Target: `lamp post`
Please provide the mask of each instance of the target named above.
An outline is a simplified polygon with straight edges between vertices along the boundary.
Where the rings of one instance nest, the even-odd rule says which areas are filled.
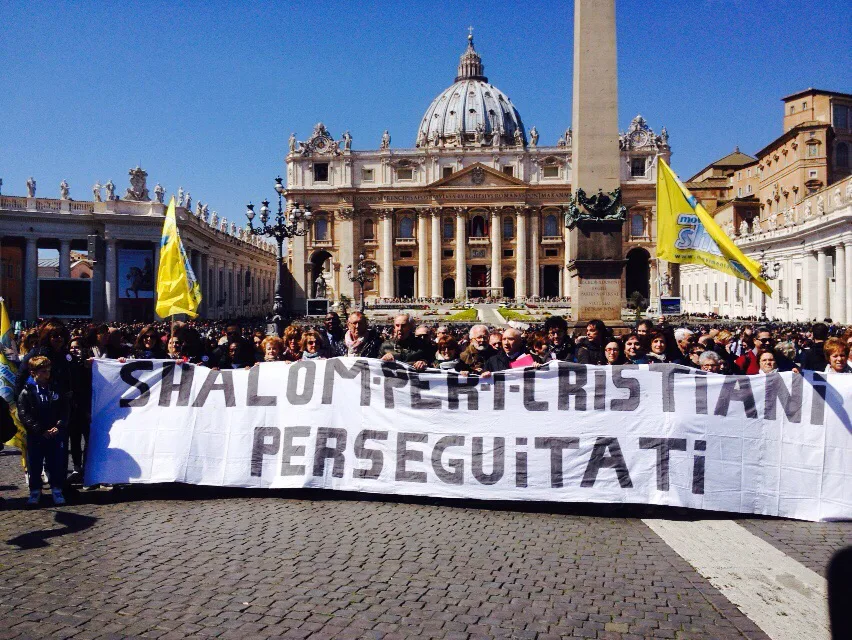
[[[771,266],[766,262],[764,249],[760,253],[759,266],[760,267],[759,276],[765,281],[769,281],[777,279],[782,266],[779,262],[775,262]],[[766,312],[767,304],[767,296],[765,291],[762,296],[762,301],[761,322],[764,322],[768,320]]]
[[[278,195],[278,207],[274,223],[270,223],[269,201],[265,200],[261,203],[260,216],[261,227],[253,227],[253,220],[255,216],[254,205],[250,203],[247,206],[246,216],[248,220],[248,231],[254,235],[274,238],[277,244],[277,264],[272,323],[275,323],[277,335],[281,335],[284,311],[283,278],[284,263],[283,256],[283,244],[285,240],[297,236],[303,236],[307,234],[307,225],[313,216],[309,205],[302,206],[297,202],[288,205],[286,210],[283,205],[283,197],[286,190],[282,183],[282,179],[279,175],[275,180],[275,189]]]
[[[366,263],[364,253],[358,255],[358,262],[356,266],[348,265],[346,268],[347,276],[351,282],[359,282],[359,301],[360,311],[364,311],[365,307],[364,292],[364,283],[373,281],[378,272],[375,266],[369,267]]]

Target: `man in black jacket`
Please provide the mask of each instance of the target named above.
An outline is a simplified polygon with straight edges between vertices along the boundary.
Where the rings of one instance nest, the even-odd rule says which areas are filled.
[[[547,336],[548,350],[546,360],[573,361],[574,353],[574,345],[567,335],[568,327],[566,320],[563,316],[551,316],[545,321],[544,329]]]
[[[367,317],[361,311],[354,311],[347,317],[347,330],[342,339],[345,349],[341,355],[353,357],[370,358],[378,358],[382,342],[376,331],[368,327]]]
[[[524,342],[521,332],[513,328],[504,329],[500,350],[486,361],[484,369],[487,372],[496,372],[506,370],[511,368],[511,364],[520,357],[524,355]]]
[[[393,330],[391,339],[384,342],[381,347],[381,359],[385,361],[394,361],[409,364],[416,370],[423,371],[428,365],[430,348],[428,344],[413,334],[413,323],[409,314],[400,314],[393,319]]]
[[[812,328],[812,333],[813,341],[812,345],[803,349],[801,356],[801,368],[809,370],[821,372],[825,370],[827,363],[824,353],[824,344],[828,337],[828,326],[823,323],[815,323]]]

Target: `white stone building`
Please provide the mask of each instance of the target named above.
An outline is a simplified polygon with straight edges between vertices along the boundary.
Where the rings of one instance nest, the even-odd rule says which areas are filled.
[[[0,196],[0,254],[2,258],[1,294],[5,297],[13,319],[36,320],[39,314],[38,249],[58,249],[58,276],[64,278],[72,277],[72,255],[97,247],[92,275],[92,307],[94,320],[154,320],[154,284],[159,263],[159,249],[166,205],[157,201],[162,195],[161,191],[150,201],[144,181],[133,183],[134,177],[145,173],[138,167],[131,170],[132,186],[124,198],[115,197],[111,183],[106,200],[102,200],[100,184],[93,189],[93,201],[70,200],[66,184],[59,199],[36,197],[34,180],[27,196]],[[177,215],[181,238],[204,294],[199,316],[213,319],[264,314],[271,307],[275,278],[275,248],[250,236],[199,204],[194,211],[178,206]]]
[[[567,296],[566,266],[569,261],[563,215],[571,196],[571,129],[560,132],[557,145],[540,144],[537,128],[527,128],[512,100],[486,79],[482,62],[470,39],[461,57],[455,81],[433,99],[414,134],[414,148],[394,148],[386,130],[376,151],[354,151],[348,131],[338,141],[319,123],[309,138],[299,143],[292,134],[286,162],[287,200],[313,206],[314,220],[308,235],[290,240],[288,262],[292,278],[289,303],[301,309],[319,274],[327,281],[329,297],[358,297],[357,286],[348,280],[345,269],[361,254],[379,271],[375,281],[365,286],[367,299],[408,298],[453,299],[491,295],[518,299]],[[671,156],[665,128],[657,135],[639,115],[621,137],[623,201],[630,213],[623,230],[623,253],[626,263],[623,291],[625,299],[635,290],[652,299],[658,295],[656,260],[650,259],[655,245],[655,189],[657,158]]]
[[[726,229],[746,255],[756,260],[763,259],[772,274],[776,273],[773,265],[778,264],[777,278],[769,283],[774,293],[765,299],[767,316],[785,321],[803,321],[831,319],[839,323],[852,323],[852,182],[852,178],[847,178],[811,194],[779,215],[767,220],[754,219],[751,229],[743,224],[742,235],[735,235],[733,228]],[[765,295],[755,286],[717,271],[695,265],[680,265],[680,292],[684,309],[691,313],[714,313],[731,317],[760,317]]]

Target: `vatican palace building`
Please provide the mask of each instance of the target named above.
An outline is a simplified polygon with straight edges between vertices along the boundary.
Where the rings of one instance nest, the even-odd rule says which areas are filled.
[[[433,98],[416,130],[414,148],[394,148],[387,130],[377,150],[355,151],[348,131],[338,140],[320,122],[304,142],[291,135],[286,163],[287,200],[312,206],[314,218],[307,235],[288,241],[289,303],[298,310],[316,293],[316,280],[322,275],[329,299],[358,298],[358,284],[350,281],[345,270],[363,255],[368,267],[377,271],[374,281],[364,284],[368,304],[403,299],[454,300],[489,297],[513,299],[566,298],[568,282],[566,266],[572,258],[567,251],[564,213],[571,198],[572,138],[571,128],[559,133],[556,145],[542,144],[535,126],[528,129],[513,102],[485,76],[482,60],[470,36],[452,84]],[[628,209],[622,244],[625,265],[622,290],[625,301],[635,290],[651,301],[659,296],[660,267],[652,257],[655,245],[655,186],[658,157],[668,161],[671,152],[665,127],[657,135],[639,115],[620,136],[622,200]]]

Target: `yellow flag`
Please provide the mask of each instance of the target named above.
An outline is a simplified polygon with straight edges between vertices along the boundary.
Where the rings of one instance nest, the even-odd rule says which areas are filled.
[[[197,316],[197,310],[202,298],[201,290],[181,241],[176,221],[175,200],[172,196],[165,217],[160,248],[160,260],[157,278],[157,290],[156,313],[163,318],[178,314],[185,314],[193,318]]]
[[[14,336],[5,301],[0,297],[0,395],[7,402],[17,430],[16,434],[6,444],[19,448],[22,453],[22,463],[25,467],[26,453],[26,432],[18,417],[16,409],[16,398],[14,393],[17,377],[17,366],[7,357],[7,353],[15,350]]]
[[[666,163],[659,158],[657,185],[657,257],[673,263],[688,263],[701,264],[744,280],[751,282],[768,295],[773,291],[760,275],[760,264],[745,256],[698,201],[685,187]]]

